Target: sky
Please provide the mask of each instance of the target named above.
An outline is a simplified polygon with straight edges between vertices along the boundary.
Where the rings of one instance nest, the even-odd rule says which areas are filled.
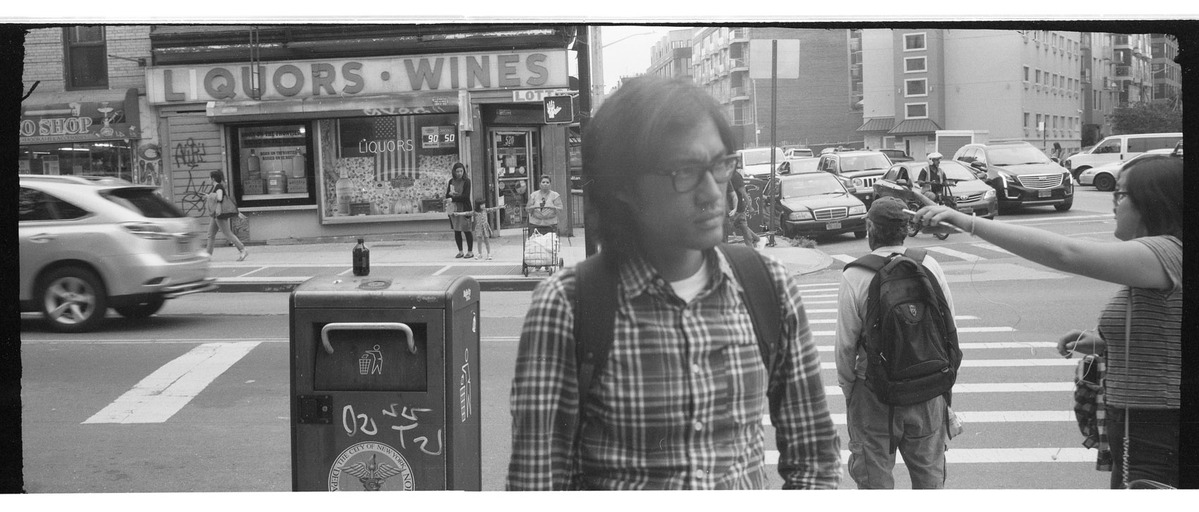
[[[601,29],[603,64],[603,84],[606,91],[610,92],[619,82],[620,77],[637,75],[645,72],[650,63],[650,53],[653,46],[671,30],[681,28],[677,26],[673,27],[638,25],[605,25]]]

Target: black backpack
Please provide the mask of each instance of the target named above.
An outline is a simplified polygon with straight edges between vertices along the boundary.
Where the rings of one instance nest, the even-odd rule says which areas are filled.
[[[962,356],[953,319],[941,288],[922,263],[926,253],[921,249],[909,248],[906,255],[897,253],[887,257],[871,254],[862,257],[846,265],[846,269],[857,265],[877,272],[869,285],[866,315],[859,343],[864,346],[867,355],[866,384],[882,403],[893,406],[918,404],[943,395],[949,403]]]
[[[595,378],[603,369],[613,340],[618,278],[615,267],[601,252],[576,265],[576,281],[574,297],[575,337],[580,411],[589,396]],[[770,376],[774,374],[775,355],[781,345],[781,316],[776,287],[762,256],[752,249],[742,245],[720,244],[720,248],[728,259],[736,277],[745,292],[742,297],[750,313],[760,352]],[[767,391],[768,398],[777,391],[777,386],[769,379],[771,386]]]

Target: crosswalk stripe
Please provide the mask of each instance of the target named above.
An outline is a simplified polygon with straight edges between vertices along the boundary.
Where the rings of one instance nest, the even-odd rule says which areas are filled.
[[[935,246],[928,246],[924,249],[942,254],[970,262],[976,262],[980,260],[985,260],[986,258],[963,252],[943,247]]]
[[[179,411],[214,380],[260,343],[256,342],[214,343],[202,344],[159,368],[113,402],[82,423],[86,424],[109,423],[162,423]]]
[[[1072,367],[1077,365],[1077,361],[1060,358],[1053,359],[964,359],[961,363],[961,367],[983,367],[988,368],[1011,367]],[[836,362],[825,362],[821,364],[822,370],[827,370],[836,369]]]
[[[991,326],[989,327],[959,327],[957,330],[958,333],[984,333],[1007,332],[1015,332],[1014,328],[1007,326]],[[813,331],[813,336],[835,336],[835,331]]]
[[[1077,421],[1075,414],[1070,410],[1054,411],[966,411],[954,410],[964,424],[999,423],[1055,422],[1062,422],[1073,423]],[[846,425],[847,415],[843,413],[830,414],[835,425]],[[771,426],[769,415],[764,415],[762,421],[763,426]]]
[[[1030,218],[1028,219],[1002,219],[1002,222],[1016,224],[1031,224],[1044,223],[1059,224],[1064,220],[1057,218]],[[1073,216],[1067,217],[1069,221],[1104,219],[1114,219],[1114,214],[1101,214],[1097,215],[1089,215]]]
[[[951,448],[945,453],[946,463],[953,464],[976,463],[1095,463],[1097,452],[1086,448]],[[775,450],[767,450],[765,456],[767,465],[777,465],[779,452]],[[841,460],[844,465],[848,459],[850,454],[849,450],[841,450]],[[898,454],[896,458],[896,464],[903,464],[902,454]]]
[[[1017,393],[1040,392],[1072,392],[1074,388],[1074,382],[1029,382],[1025,383],[956,383],[952,389],[955,395],[963,393]],[[842,391],[840,386],[824,386],[826,396],[842,396]]]
[[[836,287],[838,283],[825,282],[827,283],[813,283],[799,284],[798,286],[802,288],[814,287],[831,286]]]
[[[1010,251],[989,243],[974,243],[973,246],[992,251],[1003,253],[1009,255],[1014,255]]]

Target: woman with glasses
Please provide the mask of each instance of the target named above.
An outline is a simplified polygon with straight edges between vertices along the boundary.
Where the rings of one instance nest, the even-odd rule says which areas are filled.
[[[1067,332],[1058,342],[1058,352],[1067,358],[1072,353],[1105,355],[1107,372],[1104,388],[1106,404],[1106,431],[1113,456],[1111,488],[1123,488],[1129,481],[1148,480],[1178,486],[1181,356],[1181,328],[1183,301],[1183,161],[1180,156],[1162,155],[1137,159],[1121,170],[1113,197],[1116,242],[1094,242],[1027,227],[976,218],[943,206],[928,206],[915,213],[916,219],[929,227],[944,221],[1020,256],[1055,269],[1123,285],[1100,314],[1097,330]],[[1125,415],[1129,418],[1127,440],[1125,436]],[[1125,447],[1128,454],[1126,476],[1125,472]]]

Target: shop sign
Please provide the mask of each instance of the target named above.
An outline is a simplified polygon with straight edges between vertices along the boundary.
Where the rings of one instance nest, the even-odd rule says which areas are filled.
[[[76,102],[28,107],[24,109],[19,126],[20,145],[45,143],[72,142],[85,142],[101,140],[140,138],[136,120],[128,121],[123,102]]]
[[[512,92],[512,102],[542,102],[547,96],[568,95],[571,91],[568,89],[537,89],[535,90],[520,90]]]
[[[543,88],[551,91],[568,86],[568,61],[566,50],[546,50],[351,59],[268,62],[260,64],[257,74],[258,89],[251,84],[254,73],[248,64],[238,64],[156,67],[147,70],[147,101],[154,105],[215,101],[274,100],[325,97],[356,97],[429,91],[490,90]]]

